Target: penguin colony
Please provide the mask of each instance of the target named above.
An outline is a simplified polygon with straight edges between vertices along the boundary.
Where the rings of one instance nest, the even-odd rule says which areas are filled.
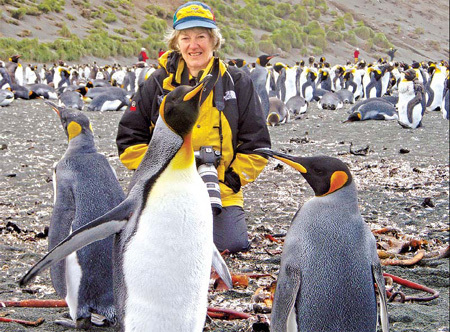
[[[282,124],[297,116],[306,112],[308,103],[316,102],[319,108],[325,110],[338,110],[345,104],[355,104],[345,122],[369,120],[397,120],[400,126],[414,129],[422,126],[422,119],[427,111],[441,111],[443,118],[448,120],[448,105],[445,101],[449,77],[449,65],[447,61],[422,63],[414,62],[410,64],[396,62],[389,63],[382,59],[372,63],[361,61],[355,64],[337,65],[332,66],[322,57],[317,64],[313,56],[308,59],[308,64],[302,61],[291,67],[278,61],[274,66],[269,63],[277,54],[259,56],[253,65],[247,65],[243,59],[233,59],[228,64],[240,67],[250,74],[263,107],[263,113],[267,120],[267,124],[271,126]],[[276,98],[285,104],[290,114],[283,115],[284,110],[280,103],[269,99]],[[390,103],[386,106],[383,102]]]
[[[196,118],[196,102],[202,86],[193,88],[177,89],[165,98],[151,144],[162,153],[163,162],[147,155],[132,179],[133,186],[126,197],[108,171],[109,180],[117,191],[116,201],[75,223],[73,218],[63,218],[58,209],[64,196],[64,182],[58,180],[58,165],[55,169],[55,207],[50,228],[49,253],[22,278],[21,283],[26,284],[45,268],[51,267],[52,282],[59,295],[67,299],[72,320],[59,323],[78,328],[89,328],[94,315],[100,315],[103,325],[116,324],[119,331],[202,331],[205,319],[209,269],[212,264],[230,288],[231,278],[225,263],[212,242],[212,223],[207,195],[192,162],[189,132]],[[377,323],[377,303],[373,284],[375,280],[380,290],[379,314],[383,332],[389,331],[383,279],[373,237],[365,225],[358,210],[356,189],[348,168],[341,161],[327,157],[301,158],[266,150],[258,153],[279,159],[299,170],[317,195],[304,205],[295,216],[285,242],[272,316],[271,331],[320,331],[325,326],[333,326],[326,331],[375,331]],[[397,120],[403,128],[420,128],[426,110],[442,112],[443,118],[448,120],[449,66],[447,62],[412,64],[377,62],[329,66],[324,60],[316,64],[313,58],[290,67],[281,63],[271,66],[269,61],[278,55],[261,55],[251,67],[239,58],[229,63],[240,67],[251,76],[260,99],[268,125],[279,125],[307,112],[308,103],[317,102],[322,110],[337,110],[344,104],[353,104],[346,122],[369,120]],[[11,67],[0,62],[0,106],[8,106],[15,98],[32,99],[37,97],[58,100],[61,106],[52,105],[59,115],[69,139],[69,146],[63,158],[70,158],[78,138],[90,131],[87,118],[78,127],[62,121],[63,117],[84,117],[74,109],[92,111],[119,110],[129,105],[129,99],[141,82],[149,77],[154,69],[145,65],[123,68],[119,66],[68,66],[62,62],[50,68],[22,67],[13,56]],[[163,261],[168,263],[161,272],[161,258],[167,255],[167,241],[161,242],[166,225],[158,225],[154,220],[176,220],[188,214],[199,223],[194,226],[205,231],[179,251],[197,250],[193,260],[177,253]],[[329,264],[320,264],[320,255],[334,255],[326,250],[310,250],[324,245],[321,237],[312,238],[310,244],[305,244],[308,223],[323,221],[324,234],[334,232],[352,237],[348,248],[356,262],[351,271],[342,268],[346,263],[337,257]],[[99,281],[99,274],[91,273],[87,279],[85,271],[99,271],[83,262],[83,257],[89,257],[85,250],[91,247],[103,255],[112,267],[103,269],[108,274]],[[197,196],[196,210],[178,210],[167,216],[170,206],[160,200],[163,195],[179,198]],[[339,297],[329,295],[319,299],[314,294],[316,286],[333,293],[333,286],[349,280],[358,284],[345,287],[360,292]],[[82,290],[87,283],[97,292],[104,290],[104,300],[95,307],[83,307],[91,294]],[[187,266],[179,283],[190,285],[181,292],[167,283],[166,276],[179,274],[180,263]],[[188,308],[186,312],[171,312],[176,297]],[[188,184],[171,185],[176,175],[183,174]],[[186,113],[182,121],[173,120],[173,109]],[[105,240],[113,248],[114,260],[110,251],[97,245]],[[325,219],[326,210],[332,208],[333,220]],[[329,283],[314,286],[325,274]],[[182,233],[187,230],[176,224],[170,228]],[[359,279],[348,278],[344,273],[357,274]],[[148,241],[141,234],[151,235],[153,241]],[[339,308],[348,308],[345,318]],[[114,288],[115,306],[110,305]],[[343,201],[352,203],[344,208],[334,208],[343,206]],[[320,175],[313,173],[322,167]],[[60,169],[61,175],[69,170]],[[94,151],[93,140],[89,139]]]
[[[271,126],[285,123],[307,111],[308,103],[317,102],[319,108],[325,110],[338,110],[344,104],[357,104],[356,110],[348,115],[347,122],[366,120],[396,120],[403,128],[417,128],[422,126],[422,119],[427,111],[441,111],[443,118],[448,120],[448,105],[446,95],[449,77],[449,65],[447,61],[433,62],[414,62],[410,64],[395,62],[388,62],[383,59],[368,64],[363,60],[355,64],[337,65],[332,66],[322,57],[318,63],[311,56],[307,64],[302,60],[291,67],[281,62],[271,65],[270,61],[278,56],[277,54],[259,56],[253,64],[248,64],[242,59],[229,60],[229,65],[237,66],[250,75],[261,102],[264,117]],[[13,102],[14,98],[31,99],[40,97],[59,101],[60,105],[88,111],[111,111],[122,110],[130,104],[130,99],[137,90],[138,86],[151,75],[156,67],[142,62],[126,67],[117,64],[98,67],[97,63],[70,66],[61,61],[51,66],[34,66],[30,64],[24,67],[20,62],[20,56],[14,55],[6,62],[0,62],[0,90],[13,91],[13,98],[9,92],[0,91],[0,106],[6,106]],[[378,111],[379,101],[375,98],[385,98],[394,106],[395,111],[382,109]],[[414,70],[417,76],[406,78],[408,69]],[[280,100],[286,107],[287,113],[278,102],[270,101],[272,97]],[[363,100],[365,106],[359,110]],[[375,102],[367,104],[367,100]]]

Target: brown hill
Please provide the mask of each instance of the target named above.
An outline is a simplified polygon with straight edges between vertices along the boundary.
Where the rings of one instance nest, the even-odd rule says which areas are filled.
[[[448,59],[449,55],[449,2],[445,0],[349,0],[343,1],[327,0],[328,11],[320,16],[320,24],[328,24],[332,22],[335,15],[351,14],[355,22],[362,21],[375,32],[383,32],[397,50],[396,60],[410,62],[414,60],[422,61]],[[37,16],[27,14],[16,20],[10,14],[19,7],[34,4],[31,0],[18,1],[4,0],[0,2],[0,37],[25,38],[37,38],[43,42],[50,42],[60,37],[58,33],[64,23],[72,33],[76,33],[80,38],[84,38],[93,27],[93,18],[88,16],[90,12],[112,10],[118,19],[106,25],[109,33],[113,34],[121,29],[133,30],[145,37],[141,25],[148,13],[147,6],[154,5],[164,9],[168,25],[170,28],[173,13],[177,6],[186,1],[181,0],[137,1],[103,1],[97,0],[85,1],[77,0],[67,1],[59,13],[53,11]],[[322,54],[313,54],[318,57],[323,55],[330,63],[342,63],[352,58],[354,49],[358,46],[361,50],[361,57],[370,62],[381,57],[387,57],[385,49],[370,46],[363,40],[358,39],[357,44],[352,45],[344,41],[330,42]],[[285,53],[280,49],[280,57],[276,61],[283,61],[289,64],[306,57],[297,48]],[[135,59],[97,59],[100,63],[108,63],[119,60],[123,63],[133,63]],[[249,61],[254,61],[254,57],[240,52],[226,56],[243,58]],[[265,31],[252,29],[256,42]],[[305,3],[301,0],[287,1],[293,5]],[[235,1],[244,7],[245,1]],[[97,57],[86,57],[85,62]],[[227,23],[218,21],[220,27]],[[124,38],[133,39],[127,34]],[[278,4],[284,1],[273,1]],[[312,48],[308,50],[312,55]],[[149,51],[156,54],[156,50]]]

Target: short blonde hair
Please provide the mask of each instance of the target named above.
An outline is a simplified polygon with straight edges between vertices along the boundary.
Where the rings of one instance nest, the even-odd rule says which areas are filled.
[[[196,27],[183,30],[173,30],[169,31],[165,38],[167,44],[169,49],[178,52],[180,51],[178,45],[178,38],[183,31],[188,30],[199,30],[203,32],[207,32],[213,40],[213,51],[217,51],[221,46],[225,42],[218,28],[214,29],[201,27]]]

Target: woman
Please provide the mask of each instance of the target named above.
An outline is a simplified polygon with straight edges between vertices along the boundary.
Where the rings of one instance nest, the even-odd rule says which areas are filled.
[[[219,49],[222,39],[211,8],[200,2],[188,2],[177,9],[174,16],[173,30],[168,39],[168,50],[159,60],[160,67],[140,86],[130,106],[125,112],[119,124],[117,142],[120,158],[123,164],[130,169],[137,169],[147,149],[159,112],[159,106],[164,96],[179,85],[194,85],[208,74],[212,75],[202,95],[199,118],[193,130],[192,138],[195,152],[206,146],[212,146],[221,159],[216,164],[223,207],[221,213],[214,215],[214,242],[219,250],[227,249],[231,252],[247,250],[249,246],[246,222],[243,207],[243,195],[241,186],[254,181],[268,161],[263,157],[252,152],[257,148],[270,147],[270,137],[263,117],[260,103],[249,76],[239,69],[232,67],[227,67],[223,61],[213,55]]]

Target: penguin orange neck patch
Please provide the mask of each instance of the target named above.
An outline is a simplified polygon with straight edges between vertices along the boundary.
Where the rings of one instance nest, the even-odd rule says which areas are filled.
[[[192,133],[190,133],[184,137],[184,142],[180,149],[174,157],[171,162],[172,165],[174,169],[184,169],[190,167],[195,161],[195,160],[192,143]]]
[[[347,183],[348,179],[348,174],[343,171],[335,171],[332,175],[330,179],[330,188],[328,192],[321,196],[325,196],[336,191],[337,190],[341,188]]]
[[[82,129],[82,128],[78,123],[71,121],[73,122],[70,122],[67,128],[67,130],[69,137],[69,141],[77,136],[81,133]]]

